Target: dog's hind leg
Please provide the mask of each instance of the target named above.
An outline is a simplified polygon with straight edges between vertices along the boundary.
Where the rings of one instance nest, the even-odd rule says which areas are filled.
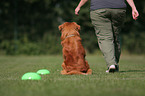
[[[88,62],[89,61],[85,61],[86,63],[86,65],[88,69],[86,73],[87,74],[89,75],[92,74],[92,69],[90,69]]]
[[[62,69],[61,74],[65,75],[66,74],[67,74],[65,63],[63,61],[62,65],[63,71]]]
[[[61,73],[63,75],[67,75],[67,71],[66,70],[62,70]]]
[[[86,74],[91,75],[92,73],[92,69],[88,69]]]

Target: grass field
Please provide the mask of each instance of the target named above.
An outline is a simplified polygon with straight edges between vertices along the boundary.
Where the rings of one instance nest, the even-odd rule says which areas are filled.
[[[106,69],[105,61],[104,60],[102,56],[94,55],[87,55],[87,59],[94,74],[86,76],[78,75],[74,75],[68,76],[60,75],[62,60],[63,62],[62,56],[0,56],[0,96],[145,96],[145,56],[137,56],[125,55],[121,56],[120,65],[120,72],[116,73],[109,73],[111,74],[105,73]],[[40,69],[45,69],[43,68],[50,70],[51,74],[47,75],[41,75],[42,79],[43,80],[35,81],[30,80],[24,81],[21,80],[22,75],[27,72],[35,72]]]

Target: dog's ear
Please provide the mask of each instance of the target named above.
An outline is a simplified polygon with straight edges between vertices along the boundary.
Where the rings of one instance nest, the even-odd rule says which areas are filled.
[[[63,23],[62,25],[58,25],[60,26],[58,27],[61,32],[63,28]]]
[[[77,25],[77,28],[79,32],[80,30],[80,25]]]
[[[72,22],[75,24],[77,31],[80,31],[80,24],[79,26],[76,22]]]

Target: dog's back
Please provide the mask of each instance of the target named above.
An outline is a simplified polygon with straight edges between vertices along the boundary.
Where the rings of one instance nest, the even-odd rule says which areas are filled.
[[[75,70],[79,71],[84,72],[88,70],[88,66],[86,66],[85,57],[85,51],[81,43],[81,41],[80,37],[74,37],[76,36],[72,37],[71,37],[67,39],[62,43],[64,43],[63,46],[63,54],[65,59],[64,63],[65,63],[67,67],[67,71]]]

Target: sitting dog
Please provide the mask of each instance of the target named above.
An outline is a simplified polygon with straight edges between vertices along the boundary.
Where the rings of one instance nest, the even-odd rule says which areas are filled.
[[[65,22],[65,23],[59,26],[59,30],[61,31],[61,44],[63,48],[62,50],[63,54],[64,62],[62,64],[63,71],[62,69],[61,74],[66,75],[80,74],[85,75],[92,74],[92,71],[89,66],[87,61],[85,59],[85,55],[86,57],[85,51],[81,43],[81,40],[79,32],[80,30],[80,26],[74,22]]]

